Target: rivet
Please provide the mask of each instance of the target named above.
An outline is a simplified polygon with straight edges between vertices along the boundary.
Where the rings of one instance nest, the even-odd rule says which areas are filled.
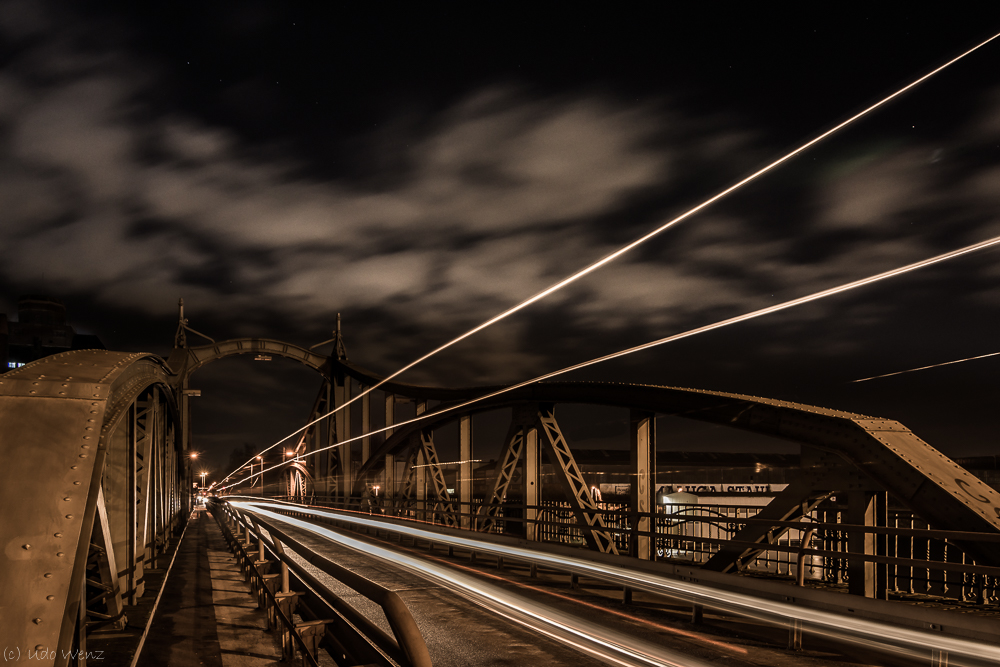
[[[96,421],[93,419],[90,419],[86,420],[90,423],[92,423]]]
[[[96,393],[92,395],[96,398],[99,398],[100,396],[100,394],[96,394]]]
[[[90,447],[90,445],[82,445],[81,448],[84,449],[89,449]]]
[[[28,550],[32,547],[31,546],[30,544],[24,544],[23,547],[23,549]]]
[[[42,623],[42,619],[40,618],[36,618],[32,621],[36,624],[40,624]]]
[[[77,466],[71,466],[71,470],[75,470],[79,467]]]
[[[83,439],[87,440],[91,439],[91,436],[83,436]]]
[[[73,517],[73,515],[69,514],[71,515],[66,515],[65,519],[72,519]]]
[[[51,601],[55,599],[55,597],[54,595],[50,595],[45,598],[50,601]]]
[[[87,454],[81,454],[80,453],[79,458],[86,458],[87,456]]]
[[[70,501],[71,499],[70,497],[66,497],[65,496],[64,501]]]
[[[36,394],[36,391],[35,390],[31,390],[30,389],[29,394]]]
[[[45,646],[43,645],[36,645],[35,650],[38,651],[43,651],[45,650]]]
[[[37,386],[40,384],[37,382],[33,382],[32,384],[33,386]]]
[[[56,532],[58,533],[54,533],[54,537],[60,538],[64,535],[60,532]]]
[[[65,555],[64,552],[57,552],[56,555],[58,557],[62,557]]]
[[[65,396],[66,394],[66,392],[61,391],[57,393],[59,393],[59,395]]]
[[[100,405],[99,403],[95,402],[91,404],[93,405],[91,406],[95,406],[95,407]]]
[[[51,573],[45,573],[43,576],[46,578],[50,578],[54,575]]]
[[[69,385],[64,383],[65,384],[61,384],[63,385],[61,386],[65,388],[69,386]]]
[[[78,486],[82,483],[79,481],[74,481],[73,484],[77,486]]]
[[[95,410],[92,411],[90,411],[90,414],[96,414],[99,412]]]
[[[93,427],[85,427],[85,430],[90,431],[94,430],[93,429]]]

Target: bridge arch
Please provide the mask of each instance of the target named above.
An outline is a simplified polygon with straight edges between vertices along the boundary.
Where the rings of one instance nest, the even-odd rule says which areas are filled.
[[[0,590],[18,605],[0,605],[0,623],[12,645],[54,652],[56,665],[67,664],[71,650],[80,645],[79,635],[98,624],[124,627],[128,606],[143,594],[143,570],[156,560],[181,518],[185,504],[184,461],[177,437],[178,414],[166,365],[156,355],[88,350],[67,352],[42,359],[0,376],[0,451],[4,464],[0,471],[0,504],[6,511],[0,530],[5,559],[0,568]]]
[[[398,427],[363,463],[357,474],[354,493],[359,495],[365,480],[384,468],[387,455],[402,455],[420,444],[422,435],[476,413],[509,407],[514,409],[515,419],[510,432],[527,427],[526,417],[516,415],[527,407],[537,416],[537,407],[571,403],[627,408],[637,413],[672,415],[793,441],[808,450],[810,471],[803,467],[800,483],[781,503],[793,507],[814,498],[854,488],[878,488],[887,491],[932,525],[965,531],[1000,532],[1000,493],[955,463],[896,421],[780,400],[722,392],[674,387],[603,382],[542,382],[517,389],[417,423]],[[494,392],[496,388],[439,389],[386,383],[386,391],[440,401],[439,409]],[[1000,564],[1000,548],[985,543],[961,545],[976,556],[978,562]],[[365,384],[376,384],[378,377],[357,367],[344,365],[345,371]],[[735,564],[717,565],[724,570]]]
[[[331,378],[329,358],[293,344],[272,339],[258,338],[238,338],[203,346],[175,348],[169,358],[168,365],[183,379],[189,377],[194,371],[208,363],[230,356],[248,354],[275,355],[297,361],[316,371],[328,380]]]

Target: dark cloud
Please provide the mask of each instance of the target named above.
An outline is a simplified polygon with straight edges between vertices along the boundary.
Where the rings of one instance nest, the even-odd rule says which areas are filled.
[[[193,325],[218,338],[242,335],[284,336],[306,345],[323,340],[342,311],[354,360],[386,373],[664,221],[781,152],[789,134],[784,118],[762,123],[762,93],[731,109],[706,102],[727,97],[725,86],[704,86],[648,76],[643,95],[603,74],[550,86],[537,70],[519,80],[515,67],[422,96],[401,78],[387,83],[366,123],[358,79],[317,79],[311,107],[304,74],[289,78],[289,92],[277,92],[288,70],[254,70],[253,42],[273,19],[294,23],[298,15],[255,7],[218,21],[220,44],[211,64],[202,56],[210,30],[140,48],[144,19],[41,3],[8,3],[0,18],[0,32],[13,45],[0,72],[0,280],[11,289],[43,289],[88,305],[86,319],[136,333],[134,344],[165,352],[176,298],[184,296]],[[888,115],[859,126],[525,313],[479,335],[408,376],[414,381],[452,385],[520,380],[563,365],[860,278],[999,234],[1000,81],[986,77],[947,113],[930,101],[953,90],[944,73],[925,93],[901,100]],[[953,321],[996,324],[997,270],[992,260],[965,260],[885,288],[772,317],[764,323],[613,366],[622,379],[765,392],[867,412],[892,403],[839,387],[850,378],[961,355],[990,337],[938,320],[923,324],[919,313],[953,306]],[[254,399],[217,403],[227,425],[254,418],[257,404],[281,393],[278,381],[256,369],[233,371],[230,379]],[[698,66],[711,83],[734,53],[721,48]],[[795,122],[816,130],[855,101],[833,113],[817,108]],[[961,76],[989,67],[990,57],[976,55]],[[261,409],[294,422],[292,404]],[[347,108],[322,117],[335,98]],[[206,439],[225,441],[224,431],[208,429]],[[747,73],[736,90],[762,79]],[[873,84],[858,80],[859,96]]]

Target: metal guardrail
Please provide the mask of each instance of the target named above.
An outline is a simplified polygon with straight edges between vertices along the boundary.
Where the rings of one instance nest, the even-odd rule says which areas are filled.
[[[991,642],[995,640],[995,622],[991,618],[907,605],[907,614],[901,617],[896,603],[881,600],[861,598],[823,589],[794,587],[773,580],[754,578],[735,578],[730,575],[700,570],[696,567],[631,559],[629,567],[638,572],[653,573],[682,581],[754,596],[766,600],[790,602],[799,607],[842,613],[846,619],[862,619],[914,628],[930,629],[945,636]],[[455,546],[454,538],[460,538],[467,531],[405,519],[368,516],[366,512],[340,512],[331,509],[330,514],[317,515],[316,511],[327,508],[309,507],[287,503],[286,508],[274,509],[281,514],[375,535],[383,531],[387,540],[393,532],[401,542],[405,534],[416,548],[421,542],[431,549],[436,545],[452,554],[455,550],[470,551],[470,558],[477,561],[476,554],[495,557],[498,569],[515,562],[528,566],[533,577],[541,566],[552,570],[547,558],[539,560],[510,553],[509,546],[538,549],[540,554],[562,555],[580,558],[582,563],[597,562],[613,566],[623,566],[622,556],[585,551],[564,545],[533,543],[500,535],[478,534],[475,546],[462,539],[462,546]],[[578,586],[581,575],[623,587],[623,601],[628,601],[633,585],[645,590],[644,584],[623,583],[634,579],[613,574],[596,575],[588,565],[577,571],[574,567],[563,564],[555,568],[570,574],[570,586]],[[769,621],[787,628],[789,648],[801,648],[803,632],[810,632],[799,619],[791,619]],[[700,622],[704,608],[714,607],[711,594],[703,599],[690,599],[693,621]],[[420,528],[421,536],[409,533],[412,528]],[[946,664],[931,657],[933,665]],[[934,649],[935,654],[946,655],[941,651]]]
[[[791,581],[799,580],[799,564],[807,569],[804,579],[838,585],[848,582],[848,563],[866,562],[882,568],[886,589],[894,593],[928,595],[986,605],[1000,602],[1000,568],[979,564],[958,546],[955,541],[1000,542],[1000,534],[934,530],[904,510],[888,510],[886,525],[855,525],[838,522],[843,509],[832,505],[819,507],[802,521],[779,521],[754,518],[762,506],[726,505],[689,505],[657,506],[653,512],[634,515],[651,518],[652,531],[631,531],[632,516],[627,506],[616,503],[597,503],[607,531],[615,541],[620,553],[629,554],[633,536],[649,536],[659,550],[658,560],[696,565],[704,562],[726,544],[762,551],[746,566],[747,571],[787,577]],[[491,532],[525,538],[531,525],[537,542],[584,546],[583,533],[567,503],[548,501],[536,507],[510,500],[499,507],[492,521]],[[315,505],[440,526],[467,527],[474,531],[486,517],[476,511],[483,505],[477,502],[463,504],[453,499],[454,515],[441,511],[434,499],[397,501],[380,505],[362,497],[344,501],[315,495],[307,501]],[[789,529],[781,539],[768,542],[742,542],[731,539],[741,528],[757,523]],[[848,533],[862,533],[874,536],[878,545],[874,553],[847,551]],[[303,502],[299,499],[278,496],[271,499]],[[802,540],[811,528],[813,532],[809,540]],[[534,510],[535,518],[528,520],[529,510]]]
[[[281,623],[283,652],[286,660],[293,658],[297,644],[304,664],[317,665],[316,656],[322,642],[338,663],[415,667],[431,667],[431,659],[425,642],[410,612],[397,594],[358,575],[319,554],[267,521],[228,505],[212,504],[213,513],[227,535],[227,539],[258,599],[259,607],[268,611],[269,627]],[[390,636],[330,590],[286,552],[282,543],[290,547],[298,557],[379,605],[383,611],[394,636]],[[253,560],[248,551],[251,533],[257,538],[257,560]],[[298,610],[312,617],[309,621],[293,623],[293,615]],[[280,575],[265,572],[274,561],[280,565]],[[229,530],[228,521],[243,535],[243,544]],[[215,510],[221,507],[225,516],[221,521]],[[301,592],[292,591],[293,584]],[[274,560],[267,559],[268,551]]]

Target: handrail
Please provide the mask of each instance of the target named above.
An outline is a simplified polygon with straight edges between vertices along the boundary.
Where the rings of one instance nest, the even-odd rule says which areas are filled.
[[[302,558],[325,573],[337,579],[381,607],[400,647],[413,667],[431,667],[430,655],[423,637],[410,612],[397,593],[381,586],[359,575],[310,549],[271,522],[263,520],[258,516],[252,514],[254,521],[288,545]]]
[[[287,634],[292,642],[297,645],[298,650],[303,657],[303,661],[308,661],[311,667],[320,667],[318,662],[297,630],[294,621],[285,614],[274,593],[266,586],[261,586],[259,592],[263,592],[270,602],[275,616],[286,629]],[[253,564],[249,554],[232,534],[227,525],[216,516],[217,522],[224,532],[224,536],[240,562],[241,567],[253,568],[260,578],[260,573]],[[292,657],[290,654],[284,657]]]

